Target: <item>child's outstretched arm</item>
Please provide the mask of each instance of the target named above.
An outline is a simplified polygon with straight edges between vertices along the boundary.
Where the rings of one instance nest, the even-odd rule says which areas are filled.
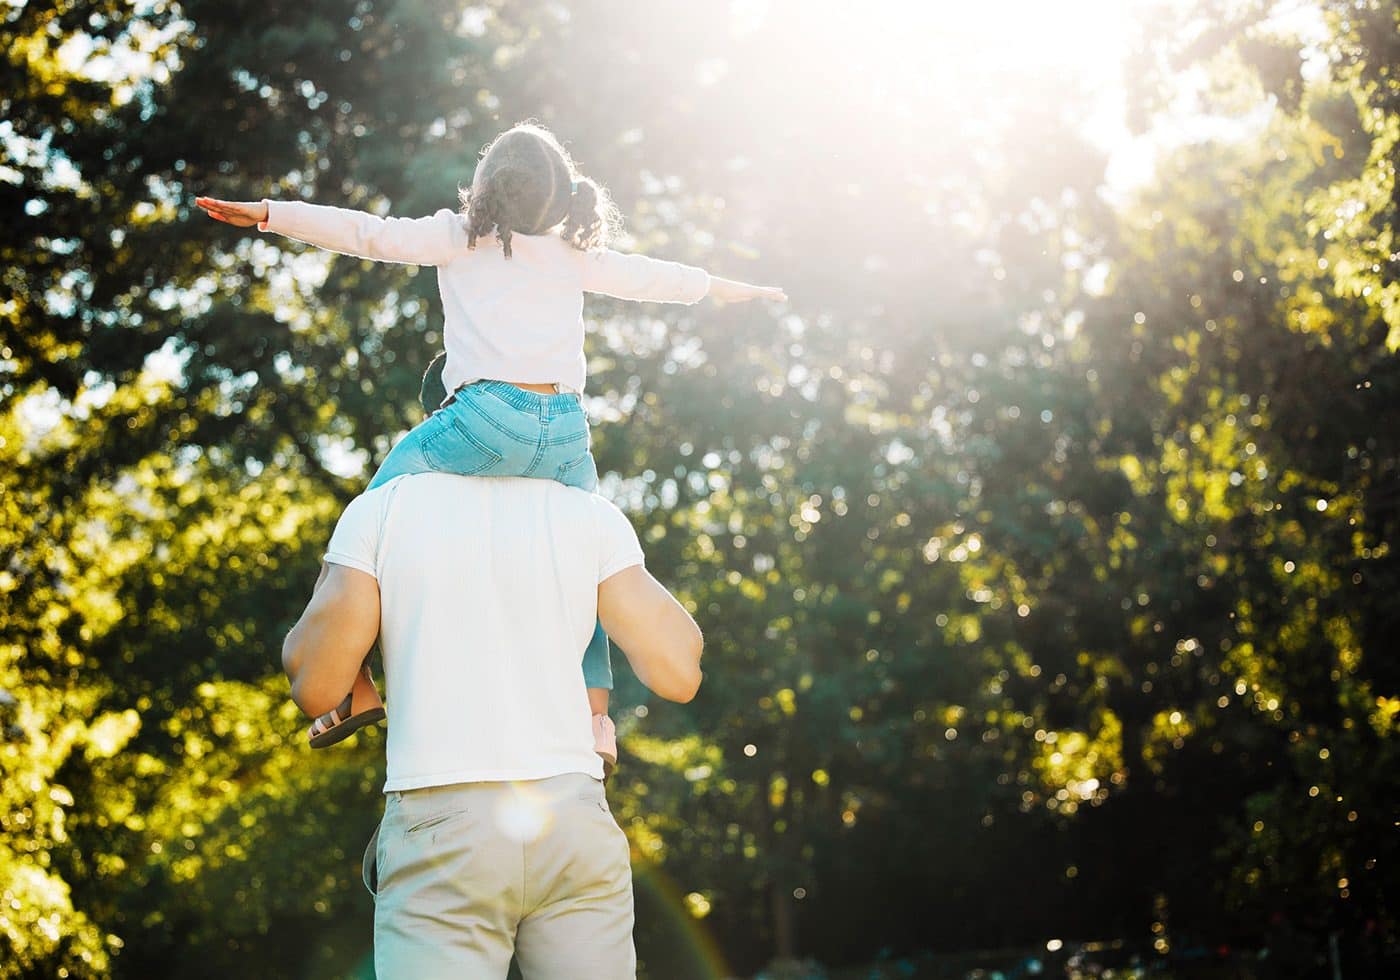
[[[759,286],[713,276],[699,268],[646,256],[606,250],[597,250],[582,254],[584,290],[623,299],[693,304],[708,295],[722,302],[738,302],[761,298],[785,300],[787,296],[780,287]]]
[[[260,231],[270,231],[335,252],[380,261],[421,265],[441,265],[463,253],[468,246],[465,225],[454,212],[444,209],[429,217],[413,219],[383,218],[363,212],[300,202],[263,201],[257,202],[233,202],[199,196],[194,202],[214,219],[240,227],[258,226]]]
[[[726,279],[711,275],[708,296],[722,302],[739,302],[762,298],[771,300],[786,301],[787,296],[781,287],[756,285],[740,281]]]

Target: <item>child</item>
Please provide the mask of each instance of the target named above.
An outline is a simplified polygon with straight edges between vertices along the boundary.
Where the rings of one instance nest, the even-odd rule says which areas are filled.
[[[381,218],[360,212],[297,202],[230,202],[200,197],[195,202],[217,221],[274,232],[336,252],[382,261],[436,266],[445,316],[443,382],[449,394],[442,406],[395,445],[368,486],[369,490],[403,474],[439,471],[466,475],[543,477],[592,492],[598,484],[588,425],[580,400],[585,381],[583,292],[593,292],[630,300],[693,303],[708,295],[729,303],[757,298],[786,299],[781,289],[716,278],[697,268],[607,249],[618,215],[605,190],[579,172],[555,136],[539,126],[523,123],[499,135],[485,150],[469,190],[461,192],[462,211],[441,210],[422,219]],[[599,624],[582,657],[597,750],[609,773],[616,761],[615,731],[606,711],[612,682],[607,639]],[[312,724],[308,734],[313,747],[328,747],[385,713],[366,663],[344,703]],[[477,241],[494,234],[501,248],[477,250]]]

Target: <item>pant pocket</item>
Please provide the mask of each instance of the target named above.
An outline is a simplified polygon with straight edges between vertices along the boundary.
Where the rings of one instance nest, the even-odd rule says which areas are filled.
[[[421,444],[421,450],[426,461],[434,470],[468,476],[479,474],[500,462],[504,456],[453,416],[449,408],[440,414],[441,418],[434,431],[426,434]]]
[[[444,825],[465,817],[470,813],[467,809],[460,807],[455,807],[417,821],[405,831],[405,836],[408,837],[432,831]]]
[[[596,489],[598,481],[595,461],[591,452],[586,452],[560,465],[555,475],[556,481],[567,486],[579,488],[591,492]]]
[[[382,825],[382,820],[375,828],[365,849],[362,860],[362,880],[366,888],[372,896],[377,895],[378,887],[378,860],[377,856],[380,833]]]

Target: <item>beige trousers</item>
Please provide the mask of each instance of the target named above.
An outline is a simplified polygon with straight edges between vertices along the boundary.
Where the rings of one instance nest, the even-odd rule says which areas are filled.
[[[526,980],[631,980],[635,977],[634,916],[628,842],[608,809],[602,783],[585,774],[566,774],[538,781],[462,784],[386,794],[385,816],[365,852],[363,878],[375,897],[374,950],[376,973],[381,980],[452,978],[456,980],[504,980],[513,952]]]

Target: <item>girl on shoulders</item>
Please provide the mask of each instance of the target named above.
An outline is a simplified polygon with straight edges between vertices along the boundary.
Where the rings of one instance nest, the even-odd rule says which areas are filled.
[[[411,473],[446,472],[477,476],[520,476],[550,479],[591,492],[598,485],[588,423],[580,400],[585,384],[583,296],[591,292],[627,300],[694,303],[708,295],[728,303],[759,298],[786,300],[781,289],[720,278],[695,267],[609,249],[619,216],[605,189],[580,173],[565,149],[549,131],[527,122],[500,134],[485,150],[458,210],[443,209],[423,218],[383,218],[362,212],[299,202],[233,202],[201,197],[195,203],[217,221],[276,233],[335,252],[379,261],[435,266],[445,316],[443,382],[449,394],[442,407],[404,436],[390,451],[367,490]],[[599,625],[581,658],[596,747],[609,773],[616,760],[616,735],[607,711],[612,681],[608,642]],[[331,745],[385,714],[367,664],[340,708],[315,720],[308,734],[313,748]],[[493,238],[499,248],[477,248],[480,242]]]

